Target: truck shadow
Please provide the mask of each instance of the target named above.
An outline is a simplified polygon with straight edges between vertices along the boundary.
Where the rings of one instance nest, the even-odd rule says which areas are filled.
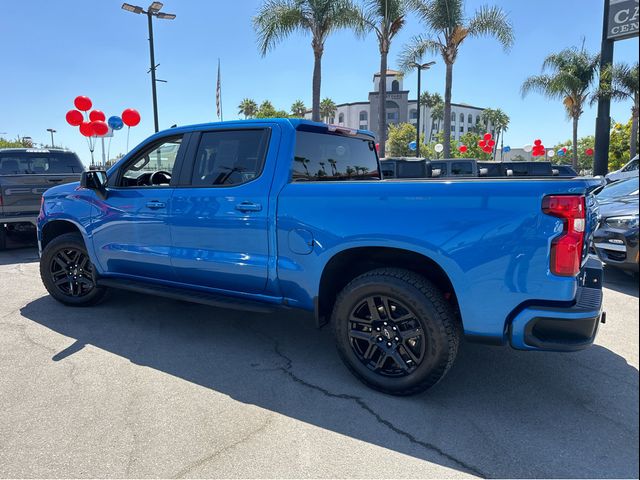
[[[39,261],[38,250],[33,248],[33,245],[13,244],[9,244],[7,250],[0,250],[0,266],[7,265],[12,265],[22,263],[30,263]]]
[[[382,395],[363,386],[340,364],[328,329],[316,330],[310,321],[298,312],[286,311],[266,316],[229,311],[116,291],[106,303],[90,309],[68,309],[47,296],[33,301],[22,308],[22,316],[76,341],[53,356],[51,361],[63,361],[89,344],[127,359],[136,364],[147,366],[264,409],[344,435],[463,472],[492,478],[577,477],[637,477],[638,467],[638,370],[616,353],[599,346],[574,354],[521,353],[510,349],[464,344],[454,367],[444,381],[423,395],[403,398]]]
[[[614,267],[609,266],[605,266],[604,271],[604,283],[606,287],[624,294],[633,296],[637,299],[639,297],[638,278],[637,273],[635,276],[631,274]]]

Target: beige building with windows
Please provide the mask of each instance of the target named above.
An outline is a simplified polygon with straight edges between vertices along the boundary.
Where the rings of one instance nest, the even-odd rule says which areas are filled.
[[[373,91],[369,92],[369,101],[338,104],[335,116],[324,120],[330,123],[357,129],[371,130],[378,138],[378,115],[380,74],[376,73],[373,77]],[[386,83],[387,90],[386,103],[387,124],[410,123],[416,126],[417,120],[417,101],[408,99],[409,91],[403,89],[403,79],[400,72],[393,70],[387,70]],[[470,105],[452,103],[452,119],[450,127],[452,135],[452,139],[459,140],[461,136],[482,123],[482,113],[484,109]],[[425,106],[421,104],[421,130],[427,140],[433,135],[444,128],[443,121],[434,121],[431,117],[431,110]],[[310,110],[304,117],[311,120]]]

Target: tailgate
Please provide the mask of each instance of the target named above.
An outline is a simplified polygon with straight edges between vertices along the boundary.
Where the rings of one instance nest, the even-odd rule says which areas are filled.
[[[54,186],[79,180],[79,175],[59,174],[61,175],[52,174],[26,174],[24,175],[0,175],[0,198],[1,212],[3,216],[7,216],[37,213],[40,208],[40,200],[43,193],[48,189]]]

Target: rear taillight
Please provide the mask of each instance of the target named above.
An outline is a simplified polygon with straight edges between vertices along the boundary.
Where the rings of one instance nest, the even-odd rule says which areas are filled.
[[[564,226],[562,234],[553,240],[551,247],[551,259],[550,266],[552,273],[562,276],[576,276],[580,271],[585,235],[586,214],[585,197],[580,195],[552,195],[544,197],[541,208],[546,214],[563,219]]]

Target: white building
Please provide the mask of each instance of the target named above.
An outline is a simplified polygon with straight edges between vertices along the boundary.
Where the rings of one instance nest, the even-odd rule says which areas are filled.
[[[338,104],[335,116],[324,120],[330,123],[357,129],[371,130],[378,138],[378,105],[380,73],[376,73],[373,77],[373,91],[369,92],[369,101]],[[387,124],[410,123],[416,126],[417,120],[417,101],[408,99],[409,90],[403,90],[403,79],[400,72],[392,70],[387,70],[386,82],[387,86],[386,106]],[[461,136],[482,123],[482,113],[484,109],[466,104],[460,104],[452,103],[451,131],[452,139],[459,140]],[[436,133],[443,130],[442,121],[435,122],[431,117],[431,111],[425,105],[421,105],[421,130],[427,141],[431,138],[428,132]],[[311,120],[310,110],[304,117]],[[486,131],[484,126],[481,131]]]

